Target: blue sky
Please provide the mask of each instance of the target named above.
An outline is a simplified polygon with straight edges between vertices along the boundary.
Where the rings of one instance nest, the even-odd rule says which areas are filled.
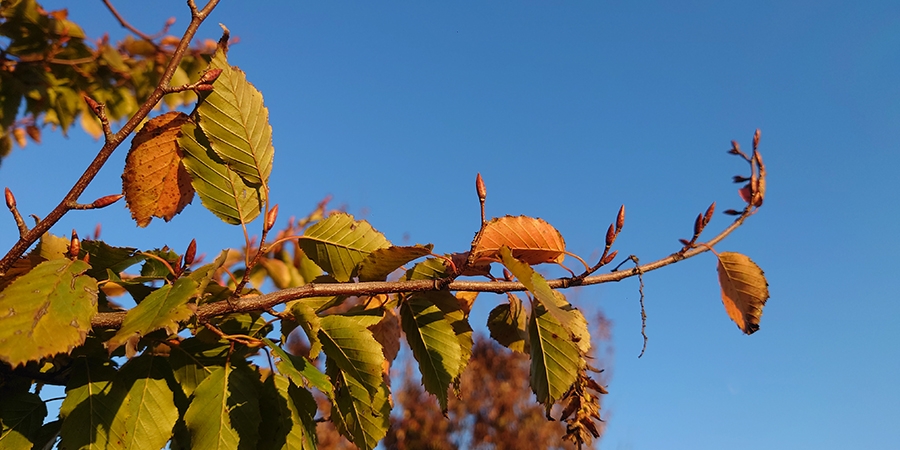
[[[753,131],[760,127],[770,183],[764,208],[716,249],[745,252],[765,270],[772,292],[758,333],[745,337],[726,316],[719,297],[714,257],[706,255],[645,275],[649,346],[642,359],[637,280],[566,292],[576,305],[590,312],[600,307],[613,322],[615,352],[604,409],[609,425],[601,446],[613,449],[892,448],[900,438],[900,334],[895,322],[900,313],[896,291],[898,202],[891,197],[900,163],[900,3],[887,1],[667,2],[243,2],[225,0],[197,36],[218,39],[220,21],[241,39],[228,56],[263,93],[270,113],[276,151],[271,186],[282,217],[305,215],[325,194],[399,243],[434,243],[438,252],[465,251],[478,225],[478,203],[472,186],[476,171],[486,177],[489,216],[528,214],[546,219],[563,233],[570,250],[588,258],[602,249],[604,231],[623,202],[629,214],[616,248],[649,262],[679,249],[677,239],[690,236],[694,216],[715,200],[720,210],[742,206],[730,176],[746,172],[746,164],[725,153],[734,138],[748,149]],[[45,215],[65,193],[100,146],[77,129],[67,140],[45,132],[45,144],[15,151],[0,167],[0,183],[13,189],[23,214]],[[158,220],[138,230],[121,204],[99,212],[72,212],[53,231],[66,235],[73,226],[84,236],[102,221],[104,239],[113,244],[183,249],[193,237],[207,254],[243,243],[240,229],[222,224],[196,202],[168,225]],[[116,6],[135,25],[152,34],[172,15],[178,19],[173,32],[187,24],[187,10],[182,1],[120,2]],[[125,34],[99,2],[43,2],[48,9],[66,8],[91,36]],[[124,147],[100,174],[81,201],[119,192]],[[472,320],[475,327],[501,298],[484,295]],[[8,249],[16,233],[13,220],[0,222],[0,244]],[[730,219],[718,214],[710,230],[726,227]]]

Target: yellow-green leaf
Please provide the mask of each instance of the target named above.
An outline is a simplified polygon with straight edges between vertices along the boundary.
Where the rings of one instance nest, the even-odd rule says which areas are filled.
[[[366,221],[356,221],[351,214],[338,213],[330,216],[307,229],[299,243],[302,250],[310,259],[340,282],[347,282],[354,276],[358,266],[368,255],[376,250],[389,247],[390,243],[381,233],[377,231]]]
[[[565,329],[570,330],[570,325],[571,317],[564,312],[557,304],[556,295],[544,278],[536,272],[527,264],[513,257],[511,250],[507,247],[501,246],[499,253],[503,263],[516,278],[520,281],[539,303],[543,305],[547,312],[553,316]]]
[[[134,337],[140,337],[159,329],[166,329],[167,333],[173,334],[178,331],[179,322],[185,321],[193,315],[195,309],[187,302],[197,294],[198,286],[197,282],[190,278],[184,277],[177,280],[174,285],[166,285],[158,289],[148,296],[139,304],[127,312],[121,327],[113,338],[108,341],[107,346],[111,352],[128,340]]]
[[[413,295],[401,304],[400,309],[401,325],[414,356],[418,362],[423,384],[426,390],[436,396],[443,411],[447,411],[448,391],[451,383],[460,373],[461,348],[450,322],[446,320],[442,311],[425,296]]]
[[[430,244],[426,245],[421,245],[400,247],[394,246],[375,250],[366,257],[359,265],[359,275],[360,281],[383,281],[393,272],[405,264],[421,257],[429,255],[433,249],[433,245]]]
[[[91,327],[91,318],[96,314],[98,289],[96,280],[83,274],[91,267],[83,261],[73,261],[66,259],[55,259],[41,263],[29,272],[16,279],[0,293],[0,359],[14,367],[32,361],[62,353],[67,353],[82,343]]]
[[[352,371],[348,372],[341,370],[335,360],[326,358],[326,372],[332,379],[336,386],[335,394],[332,401],[332,411],[331,418],[337,430],[355,444],[358,448],[368,450],[374,449],[378,442],[386,435],[390,422],[390,415],[391,405],[389,401],[390,393],[388,387],[382,380],[379,373],[379,382],[375,387],[375,391],[372,395],[365,384],[353,375]]]
[[[583,354],[579,345],[556,318],[540,303],[534,303],[528,327],[531,358],[531,366],[530,383],[538,401],[549,409],[569,388],[576,381],[579,370],[584,366]],[[588,336],[585,322],[583,322],[585,329],[574,333],[579,336]],[[572,314],[572,311],[563,311],[564,314]],[[582,324],[570,319],[570,323]],[[560,304],[555,305],[559,308],[566,305]]]
[[[326,356],[333,361],[340,370],[359,382],[371,396],[375,396],[382,382],[382,365],[385,359],[381,347],[367,328],[358,319],[336,315],[321,318],[320,325],[319,338]],[[371,324],[377,323],[381,318],[375,320]]]
[[[226,366],[215,370],[199,384],[194,391],[190,405],[184,416],[185,423],[191,434],[191,448],[196,450],[245,449],[255,449],[259,438],[258,427],[261,419],[259,410],[258,393],[259,378],[247,366]]]

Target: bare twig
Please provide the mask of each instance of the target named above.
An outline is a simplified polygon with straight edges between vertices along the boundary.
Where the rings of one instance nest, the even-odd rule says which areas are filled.
[[[192,39],[201,24],[216,6],[220,0],[211,0],[199,11],[193,1],[188,2],[192,12],[192,18],[172,56],[157,86],[148,98],[118,132],[110,134],[104,145],[85,171],[62,200],[48,215],[26,234],[19,239],[0,261],[0,275],[5,274],[15,261],[41,236],[51,228],[70,210],[69,206],[78,199],[112,154],[148,115],[162,98]]]
[[[245,312],[263,310],[293,300],[313,297],[343,295],[369,295],[419,292],[443,290],[503,293],[525,291],[523,283],[507,281],[457,281],[452,278],[433,280],[423,280],[388,282],[332,283],[312,283],[299,287],[285,289],[263,295],[242,298],[234,301],[230,305],[226,302],[207,303],[199,306],[196,315],[200,321],[233,312]],[[548,280],[548,285],[554,289],[561,289],[619,281],[664,267],[684,259],[690,258],[703,253],[737,229],[755,210],[747,208],[731,225],[703,245],[690,249],[682,254],[676,253],[652,262],[630,269],[586,277],[582,279],[572,278],[560,278]],[[126,312],[98,313],[92,320],[92,326],[114,328],[120,327]]]
[[[120,24],[123,27],[142,39],[152,44],[156,48],[158,49],[158,45],[154,41],[152,37],[142,32],[134,27],[126,21],[114,7],[109,0],[102,0],[105,5]]]

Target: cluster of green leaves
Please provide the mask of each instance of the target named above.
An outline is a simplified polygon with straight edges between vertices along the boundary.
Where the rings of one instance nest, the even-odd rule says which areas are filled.
[[[112,121],[127,118],[134,114],[158,83],[179,39],[171,36],[164,37],[158,41],[150,41],[129,36],[114,45],[106,37],[96,42],[87,39],[81,27],[68,19],[66,10],[47,12],[34,0],[1,0],[0,5],[0,65],[0,161],[11,151],[14,142],[24,148],[28,139],[40,142],[42,129],[47,126],[61,129],[64,134],[77,120],[83,129],[96,138],[102,134],[101,125],[82,99],[85,94],[106,106],[106,114]],[[171,82],[175,86],[185,84],[205,67],[215,46],[209,42],[186,53]],[[170,108],[191,104],[197,99],[193,91],[166,96],[165,103]]]

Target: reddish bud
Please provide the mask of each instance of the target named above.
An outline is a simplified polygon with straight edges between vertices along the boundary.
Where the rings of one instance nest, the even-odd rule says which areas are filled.
[[[81,248],[80,245],[80,241],[77,234],[76,229],[72,229],[72,237],[70,242],[69,251],[69,257],[74,260],[78,257]]]
[[[743,214],[739,211],[737,211],[733,209],[729,209],[724,211],[724,214],[728,215],[737,216]]]
[[[606,235],[606,246],[608,247],[612,245],[614,241],[616,236],[614,226],[611,224],[608,229]]]
[[[702,214],[698,214],[698,215],[695,220],[694,229],[694,236],[697,236],[701,234],[703,230],[704,226],[703,219],[704,216]]]
[[[265,231],[271,230],[274,225],[277,218],[278,212],[278,206],[276,203],[270,210],[267,214],[264,226],[265,226]]]
[[[176,19],[175,17],[171,17],[165,22],[165,26],[169,27],[176,23]]]
[[[97,199],[91,203],[91,206],[95,208],[102,208],[111,205],[119,200],[125,196],[122,194],[114,194],[112,195],[108,195]]]
[[[101,233],[102,227],[100,223],[98,223],[95,227],[93,236],[94,240],[99,240],[100,235]]]
[[[223,70],[218,68],[209,70],[203,74],[200,78],[198,82],[200,84],[210,84],[216,80],[221,74]]]
[[[618,251],[616,251],[618,250],[614,251],[608,255],[601,261],[601,265],[606,265],[613,261],[617,255]]]
[[[732,146],[731,151],[732,153],[736,154],[740,153],[740,147],[738,142],[733,140],[734,141],[731,141]]]
[[[87,95],[86,94],[82,96],[84,100],[87,104],[94,114],[99,116],[100,114],[101,105],[93,99]]]
[[[625,217],[625,207],[626,206],[622,205],[618,213],[616,221],[616,232],[617,234],[623,229]]]
[[[685,239],[679,239],[679,242],[685,247],[691,247],[692,245],[693,244],[689,241]]]
[[[27,125],[25,129],[29,137],[34,141],[39,144],[41,143],[41,133],[40,129],[36,126],[32,125]]]
[[[708,224],[710,222],[715,210],[715,202],[713,202],[708,208],[705,213],[704,216],[704,225]]]
[[[753,139],[753,150],[756,151],[758,147],[760,139],[761,132],[760,129],[756,129]]]
[[[484,202],[486,198],[486,188],[482,177],[479,172],[476,177],[476,189],[478,197],[481,202]]]
[[[513,278],[512,274],[510,273],[508,269],[504,268],[503,270],[504,278],[511,281]]]
[[[16,201],[14,196],[10,189],[7,186],[5,189],[5,199],[7,207],[12,210],[16,207]]]
[[[193,238],[188,247],[184,256],[184,262],[185,266],[190,266],[194,261],[196,254],[196,240]]]
[[[210,84],[201,84],[196,86],[192,89],[195,91],[213,91],[214,87]]]

